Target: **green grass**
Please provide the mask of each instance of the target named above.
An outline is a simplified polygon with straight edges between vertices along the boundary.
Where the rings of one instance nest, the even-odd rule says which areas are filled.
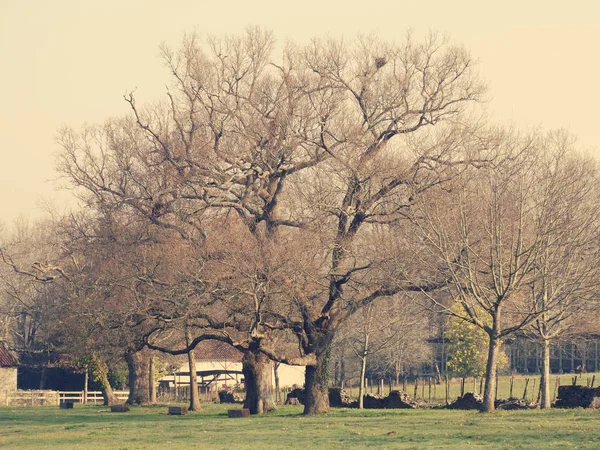
[[[600,412],[594,410],[502,411],[491,414],[484,414],[472,411],[428,410],[360,410],[339,409],[323,415],[308,417],[302,416],[300,407],[283,407],[271,414],[239,419],[228,419],[226,412],[229,406],[206,404],[204,411],[183,416],[167,416],[166,406],[133,408],[130,413],[110,413],[107,408],[94,406],[77,406],[72,410],[61,410],[57,407],[18,408],[14,407],[0,407],[0,448],[42,449],[46,448],[115,449],[170,449],[185,448],[228,449],[265,449],[284,448],[288,449],[373,448],[438,448],[442,449],[495,448],[600,449]]]

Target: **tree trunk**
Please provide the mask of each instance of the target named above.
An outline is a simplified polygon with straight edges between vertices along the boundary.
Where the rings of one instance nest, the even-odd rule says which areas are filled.
[[[540,383],[541,395],[541,401],[540,405],[541,409],[546,409],[551,407],[550,386],[550,339],[543,339],[542,344],[543,345],[542,352],[542,367]]]
[[[150,398],[150,402],[154,405],[157,401],[157,397],[156,386],[155,373],[154,356],[151,356],[149,362],[149,378]]]
[[[496,379],[498,358],[500,347],[500,341],[495,334],[489,336],[489,341],[488,358],[486,367],[485,390],[484,388],[483,408],[483,412],[493,412],[495,408]]]
[[[192,350],[187,353],[188,359],[189,368],[190,376],[190,402],[189,411],[199,411],[202,409],[200,404],[197,379],[195,358],[194,351]],[[191,332],[186,327],[186,345],[190,346],[191,338]]]
[[[345,344],[343,344],[342,347],[341,352],[340,373],[340,385],[343,389],[345,382],[345,377],[346,373],[345,366]]]
[[[275,388],[275,394],[276,392],[275,398],[276,402],[277,402],[281,401],[279,397],[280,397],[280,385],[279,372],[278,370],[281,364],[280,362],[275,362],[274,365],[273,369]]]
[[[111,386],[107,376],[106,372],[102,372],[98,377],[95,377],[95,380],[100,386],[103,398],[103,406],[110,406],[118,403],[119,400],[114,393]]]
[[[364,388],[366,372],[366,364],[368,352],[369,338],[369,333],[365,331],[364,338],[365,338],[363,348],[362,350],[361,363],[360,381],[359,388],[359,409],[364,409]]]
[[[40,378],[39,386],[39,390],[45,390],[48,376],[47,375],[48,371],[46,367],[43,367],[41,371]]]
[[[366,352],[363,351],[363,354],[361,358],[361,368],[360,375],[358,406],[360,410],[364,408],[365,380],[366,370]]]
[[[244,352],[242,363],[246,393],[246,397],[244,403],[244,407],[249,409],[251,414],[262,414],[276,409],[271,390],[271,362],[269,358],[258,351],[248,350]]]
[[[316,364],[306,366],[305,379],[305,400],[304,415],[311,415],[329,411],[330,408],[328,391],[329,385],[329,359],[331,346],[331,342],[333,335],[326,338],[326,342],[320,346],[315,353],[316,359]]]
[[[86,365],[84,373],[84,382],[83,397],[82,402],[83,404],[87,404],[88,391],[89,383],[88,385],[89,373],[89,367]]]
[[[129,397],[126,403],[133,404],[145,405],[150,403],[149,392],[149,351],[146,349],[133,353],[126,353],[125,358],[128,366],[129,376]]]
[[[108,368],[105,362],[101,360],[94,354],[92,357],[92,370],[91,372],[93,380],[99,385],[102,393],[104,406],[110,406],[117,403],[118,399],[113,392],[112,387],[108,379]]]

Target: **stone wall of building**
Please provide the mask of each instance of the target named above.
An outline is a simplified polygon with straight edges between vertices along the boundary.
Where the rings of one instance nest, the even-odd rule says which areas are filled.
[[[12,367],[8,368],[0,367],[0,393],[3,393],[7,391],[17,391],[17,367]]]

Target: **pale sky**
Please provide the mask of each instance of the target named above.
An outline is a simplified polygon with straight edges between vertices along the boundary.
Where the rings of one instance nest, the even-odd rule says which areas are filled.
[[[479,62],[479,71],[490,87],[488,108],[497,121],[514,123],[521,127],[566,128],[578,136],[580,147],[600,157],[599,90],[600,74],[600,1],[504,0],[355,1],[307,0],[297,1],[111,0],[0,0],[0,222],[10,225],[20,215],[36,218],[42,216],[44,200],[54,201],[61,209],[67,203],[68,193],[56,191],[54,157],[58,148],[53,140],[59,127],[102,122],[108,117],[128,112],[122,95],[136,88],[137,101],[152,101],[164,93],[168,75],[158,56],[158,47],[163,42],[176,47],[184,32],[197,31],[203,34],[241,33],[248,25],[260,25],[272,30],[280,43],[289,38],[298,41],[326,34],[351,38],[359,32],[377,32],[382,38],[400,41],[409,27],[418,37],[433,28],[450,36],[452,42],[463,44]]]

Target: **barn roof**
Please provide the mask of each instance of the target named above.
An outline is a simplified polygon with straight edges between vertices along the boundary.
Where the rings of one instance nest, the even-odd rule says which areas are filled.
[[[194,353],[196,357],[197,361],[234,361],[239,362],[242,358],[242,353],[230,345],[219,341],[202,341],[197,346]]]
[[[0,342],[0,367],[17,367],[18,363],[17,358],[14,353],[9,350],[6,346],[4,342]]]

